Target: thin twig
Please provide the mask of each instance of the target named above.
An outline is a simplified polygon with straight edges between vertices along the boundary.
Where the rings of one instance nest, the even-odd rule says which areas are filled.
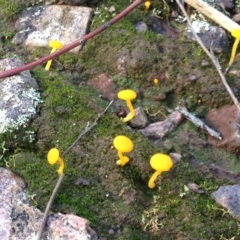
[[[97,123],[101,116],[105,114],[105,113],[112,104],[114,101],[112,100],[104,110],[102,113],[98,114],[97,118],[96,118],[92,124],[92,125],[89,126],[89,122],[88,121],[84,131],[81,133],[79,135],[75,141],[63,152],[63,155],[67,153],[74,145],[75,147],[75,145],[79,140],[81,138],[88,132],[96,125],[97,125]]]
[[[61,174],[59,177],[58,181],[57,182],[50,198],[45,210],[43,218],[36,240],[41,240],[42,236],[45,226],[48,216],[49,212],[55,197],[59,188],[64,177],[64,174]]]
[[[196,40],[202,48],[212,61],[221,79],[223,84],[228,92],[234,103],[239,110],[240,112],[240,105],[238,101],[228,84],[222,71],[221,72],[221,67],[216,57],[208,51],[208,50],[204,45],[201,40],[196,33],[191,24],[191,22],[188,15],[183,6],[179,1],[180,0],[176,0],[177,3],[182,12],[186,18],[189,25],[191,29],[191,31]]]
[[[16,68],[1,72],[0,71],[0,81],[4,80],[2,78],[8,77],[33,68],[49,60],[59,56],[84,43],[88,40],[92,38],[105,30],[117,22],[128,14],[143,2],[143,0],[135,0],[133,3],[126,8],[124,10],[109,21],[91,32],[88,34],[68,45],[59,50],[54,53],[48,55],[30,63]]]
[[[220,133],[217,132],[209,127],[202,121],[194,115],[187,110],[187,109],[183,107],[179,107],[179,106],[175,109],[184,115],[187,119],[193,123],[198,127],[199,127],[204,130],[213,137],[217,138],[218,140],[222,140],[222,138],[220,134]]]
[[[64,177],[64,174],[61,174],[56,184],[49,201],[45,210],[42,222],[39,230],[38,235],[36,240],[41,240],[41,239],[45,226],[48,216],[49,212],[55,197],[60,186]],[[112,100],[104,110],[102,113],[98,114],[97,118],[95,120],[92,125],[89,126],[89,121],[85,129],[78,137],[71,146],[64,151],[62,155],[66,154],[79,140],[80,138],[88,132],[95,126],[102,115],[105,114],[105,113],[112,104],[114,101]]]

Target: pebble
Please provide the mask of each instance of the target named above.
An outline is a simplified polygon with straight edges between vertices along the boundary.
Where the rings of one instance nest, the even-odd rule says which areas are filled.
[[[144,32],[148,30],[148,28],[147,24],[141,21],[137,21],[139,22],[135,22],[134,25],[137,32]]]
[[[202,67],[206,67],[210,65],[210,64],[207,60],[203,59],[205,60],[202,60],[201,65]]]

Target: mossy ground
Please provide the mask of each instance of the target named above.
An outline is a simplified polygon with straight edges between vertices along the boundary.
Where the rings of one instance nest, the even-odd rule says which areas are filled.
[[[184,102],[202,118],[209,108],[218,107],[231,101],[212,67],[202,68],[201,61],[207,58],[195,43],[187,43],[180,39],[171,39],[148,32],[138,34],[131,23],[146,18],[146,14],[140,6],[130,15],[103,33],[88,42],[79,55],[65,55],[60,57],[48,74],[44,70],[44,66],[40,66],[32,70],[33,77],[38,81],[42,97],[44,101],[39,110],[39,114],[27,128],[2,136],[1,140],[9,150],[1,157],[1,166],[7,166],[26,181],[28,192],[35,195],[32,203],[43,210],[50,196],[58,177],[55,166],[50,166],[46,160],[46,154],[51,147],[59,147],[66,164],[65,177],[52,207],[52,211],[77,214],[88,219],[93,227],[103,239],[134,240],[153,239],[240,239],[239,223],[211,199],[210,194],[220,186],[232,182],[214,178],[208,168],[210,163],[215,163],[237,173],[239,157],[208,146],[203,148],[201,143],[207,136],[187,121],[156,146],[137,132],[128,128],[115,114],[116,110],[114,105],[100,118],[97,125],[80,139],[78,143],[66,154],[63,153],[85,129],[87,122],[92,123],[109,103],[100,98],[99,94],[85,84],[89,77],[105,72],[111,76],[119,89],[127,88],[144,89],[144,97],[136,100],[135,105],[144,107],[151,121],[162,120],[167,113],[166,108],[173,108],[180,102]],[[143,42],[146,51],[151,54],[152,59],[147,66],[144,62],[135,69],[128,72],[128,77],[118,76],[115,64],[117,55],[125,46],[132,51]],[[153,171],[149,165],[149,159],[155,152],[177,152],[182,154],[182,159],[174,165],[171,171],[163,174],[156,182],[157,187],[151,191],[146,185]],[[112,149],[113,138],[120,134],[126,135],[134,141],[135,149],[129,155],[131,159],[129,164],[121,168],[115,164],[117,157],[116,150]],[[130,3],[126,0],[117,2],[108,0],[100,2],[99,10],[107,14],[105,7],[115,6],[117,13]],[[15,53],[16,49],[7,38],[1,45],[1,52],[6,55]],[[199,81],[193,82],[187,80],[189,72],[198,67],[204,74]],[[29,54],[17,49],[18,54],[26,61],[42,56],[42,51],[37,50]],[[95,17],[91,29],[99,26],[104,20],[109,20],[111,16],[102,14],[99,18]],[[163,73],[167,76],[158,86],[153,85],[152,77]],[[188,190],[187,183],[196,183],[205,192],[199,193]],[[5,32],[14,34],[13,19],[7,18]],[[89,185],[85,186],[75,184],[80,177],[89,180]],[[192,158],[206,168],[196,168],[190,163]],[[166,95],[162,101],[154,101],[153,95]],[[120,230],[112,236],[108,234],[108,229]],[[8,16],[14,15],[5,8],[4,14]],[[83,69],[79,73],[76,67],[79,63]],[[238,86],[238,82],[232,81],[232,86]],[[59,65],[64,66],[64,70],[60,71]],[[28,131],[35,131],[30,136]],[[211,86],[212,92],[207,91]]]

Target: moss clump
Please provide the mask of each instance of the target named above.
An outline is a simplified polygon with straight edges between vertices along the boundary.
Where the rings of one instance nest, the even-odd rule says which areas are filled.
[[[8,17],[14,16],[16,14],[21,10],[27,7],[28,3],[27,2],[29,1],[21,1],[10,0],[8,1],[4,0],[0,0],[1,9],[0,11],[1,15]],[[29,2],[31,2],[30,0]]]

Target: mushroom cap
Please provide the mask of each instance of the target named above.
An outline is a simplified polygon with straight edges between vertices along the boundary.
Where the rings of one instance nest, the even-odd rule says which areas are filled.
[[[58,160],[60,156],[59,150],[57,148],[53,148],[51,149],[50,149],[47,155],[47,159],[50,165],[51,164],[55,164]]]
[[[51,40],[49,43],[49,46],[54,49],[59,49],[63,47],[63,46],[59,41],[55,40]]]
[[[143,4],[147,7],[149,7],[151,4],[151,2],[149,1],[147,1]]]
[[[114,146],[118,151],[125,152],[131,152],[133,149],[134,145],[132,141],[127,137],[122,135],[118,135],[120,136],[115,137],[113,141]]]
[[[240,39],[240,29],[234,29],[233,31],[232,29],[231,35],[236,38]]]
[[[123,90],[119,92],[118,93],[118,98],[122,99],[123,100],[131,100],[136,98],[137,96],[136,92],[132,90],[128,89],[124,90]]]
[[[150,160],[150,164],[152,168],[158,171],[169,171],[170,169],[173,165],[172,159],[167,155],[159,153],[158,153],[154,155],[153,155]]]

